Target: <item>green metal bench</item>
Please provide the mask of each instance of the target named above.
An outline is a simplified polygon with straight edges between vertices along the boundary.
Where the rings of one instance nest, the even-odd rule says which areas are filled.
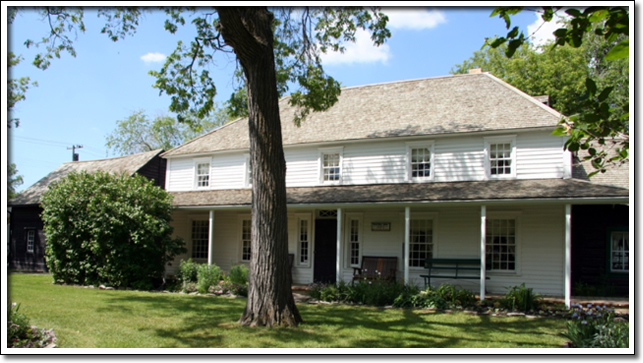
[[[428,269],[428,274],[419,276],[424,278],[425,287],[429,287],[431,278],[460,279],[480,279],[480,275],[481,263],[480,259],[469,259],[447,258],[427,258],[425,261],[425,269]],[[487,264],[487,270],[489,265]]]

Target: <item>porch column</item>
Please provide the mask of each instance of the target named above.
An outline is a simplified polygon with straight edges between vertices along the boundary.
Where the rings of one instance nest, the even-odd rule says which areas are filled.
[[[571,308],[571,205],[566,203],[565,208],[565,304],[568,309]]]
[[[404,264],[404,283],[407,284],[409,283],[409,259],[410,237],[410,207],[405,207],[405,219],[404,242],[404,254],[403,258]]]
[[[480,236],[480,246],[481,254],[480,258],[481,260],[480,283],[480,301],[485,300],[486,280],[486,206],[482,204],[481,209],[481,213]]]
[[[341,243],[342,227],[341,229],[342,223],[342,209],[338,207],[337,212],[337,224],[336,247],[336,282],[338,283],[343,280],[341,277]]]
[[[214,210],[210,210],[209,213],[209,219],[208,240],[208,265],[212,265],[213,251],[213,230],[214,214]]]

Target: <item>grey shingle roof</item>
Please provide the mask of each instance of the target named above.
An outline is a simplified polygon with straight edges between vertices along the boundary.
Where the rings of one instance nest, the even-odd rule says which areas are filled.
[[[444,134],[483,131],[546,127],[553,127],[559,122],[559,113],[501,80],[487,73],[458,75],[344,88],[337,103],[328,111],[310,114],[298,129],[292,121],[295,109],[288,104],[289,96],[279,101],[284,145],[291,145],[376,138]],[[240,119],[167,152],[162,156],[174,156],[206,153],[227,150],[249,149],[247,119]]]
[[[589,155],[589,151],[580,149],[578,152],[578,156],[573,158],[572,172],[572,176],[577,179],[589,181],[594,184],[614,186],[629,189],[630,182],[629,173],[630,166],[629,161],[624,163],[623,165],[615,165],[611,164],[606,167],[607,171],[604,173],[599,173],[589,178],[588,175],[596,170],[589,161],[581,161],[582,158]],[[608,155],[612,156],[613,153],[608,151]]]
[[[131,175],[135,173],[164,150],[158,149],[152,151],[120,157],[105,159],[82,161],[66,162],[41,179],[33,185],[19,193],[20,194],[8,201],[8,205],[26,205],[39,204],[41,196],[47,189],[50,183],[58,180],[73,171],[78,172],[82,171],[93,172],[102,171],[111,173]]]
[[[511,180],[427,183],[362,185],[287,188],[287,203],[291,206],[304,205],[392,203],[453,202],[498,201],[515,200],[537,200],[542,201],[564,199],[572,200],[576,203],[583,200],[608,199],[620,199],[625,200],[630,197],[628,189],[599,185],[572,179],[536,179],[534,180]],[[230,206],[249,207],[251,203],[251,191],[247,189],[228,190],[195,191],[185,192],[170,192],[174,197],[173,204],[177,207],[201,207]]]

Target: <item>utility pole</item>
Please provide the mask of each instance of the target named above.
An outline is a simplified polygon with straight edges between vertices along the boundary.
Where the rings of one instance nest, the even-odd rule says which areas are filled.
[[[73,145],[72,147],[68,147],[67,150],[72,150],[72,161],[78,161],[79,159],[79,154],[75,153],[75,149],[79,149],[83,147],[82,145]]]

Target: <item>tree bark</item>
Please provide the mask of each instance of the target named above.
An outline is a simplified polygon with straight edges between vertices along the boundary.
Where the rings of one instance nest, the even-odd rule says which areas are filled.
[[[288,260],[286,189],[285,183],[286,165],[283,150],[274,59],[272,21],[275,16],[265,8],[217,8],[220,24],[219,29],[226,43],[233,48],[246,76],[249,123],[250,154],[252,171],[252,233],[249,287],[247,304],[239,324],[252,326],[297,326],[302,320],[294,301],[291,288],[292,284]]]

